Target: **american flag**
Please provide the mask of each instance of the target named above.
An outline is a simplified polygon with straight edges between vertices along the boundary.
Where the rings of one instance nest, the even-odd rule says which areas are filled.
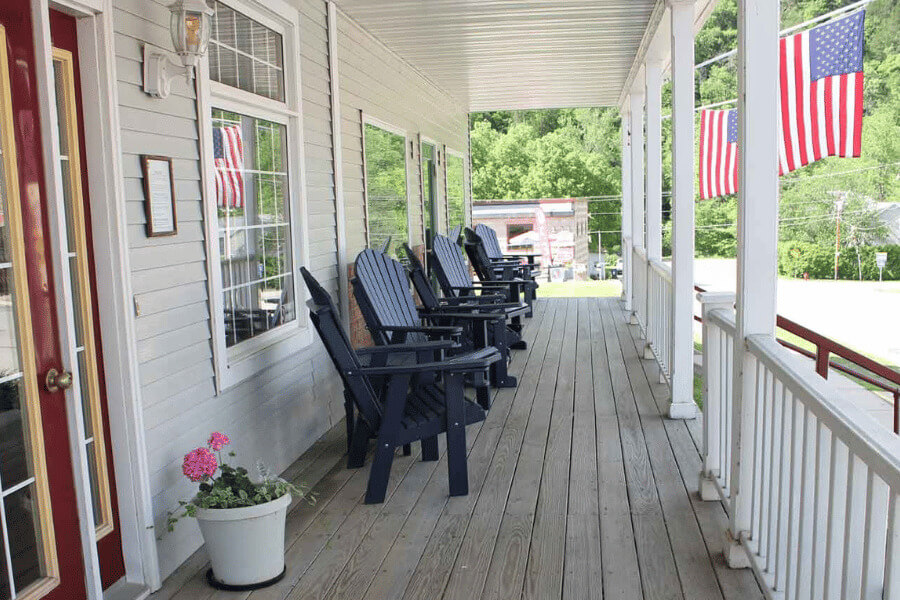
[[[737,110],[701,110],[699,174],[701,200],[737,193]]]
[[[787,173],[827,156],[856,157],[860,156],[863,109],[863,76],[864,10],[852,14],[780,40],[780,103],[782,127],[779,154],[780,174]]]
[[[864,10],[852,14],[780,40],[780,109],[782,126],[778,151],[780,175],[787,173],[828,156],[860,157],[862,126]],[[733,110],[701,110],[700,151],[700,191],[702,199],[737,193],[737,112]]]
[[[244,203],[243,160],[243,149],[241,129],[239,125],[230,125],[222,127],[213,127],[213,145],[216,187],[216,193],[218,206],[226,208],[242,208]]]

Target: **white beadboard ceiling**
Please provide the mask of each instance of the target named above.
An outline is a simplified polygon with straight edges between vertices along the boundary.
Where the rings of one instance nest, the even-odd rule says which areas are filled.
[[[653,0],[336,0],[346,14],[471,111],[617,105],[642,46],[649,23],[655,30],[662,6]]]

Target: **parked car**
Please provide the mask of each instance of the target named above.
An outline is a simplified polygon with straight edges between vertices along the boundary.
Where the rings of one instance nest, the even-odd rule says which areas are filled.
[[[620,278],[622,277],[624,267],[623,264],[623,259],[618,259],[614,267],[611,268],[610,273],[611,277]]]

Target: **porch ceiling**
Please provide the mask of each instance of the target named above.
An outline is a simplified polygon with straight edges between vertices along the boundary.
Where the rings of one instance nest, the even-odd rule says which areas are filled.
[[[640,53],[648,25],[655,29],[654,12],[658,18],[662,2],[655,0],[392,0],[336,0],[342,10],[435,83],[454,96],[470,111],[616,105],[636,58]]]

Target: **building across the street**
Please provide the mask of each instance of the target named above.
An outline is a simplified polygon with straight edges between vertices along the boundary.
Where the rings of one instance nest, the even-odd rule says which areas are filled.
[[[520,253],[533,252],[542,254],[542,263],[552,271],[543,273],[552,279],[560,278],[582,280],[587,278],[588,254],[588,221],[587,198],[561,198],[556,199],[506,200],[474,201],[472,217],[473,223],[484,223],[496,231],[501,248],[508,253]]]

